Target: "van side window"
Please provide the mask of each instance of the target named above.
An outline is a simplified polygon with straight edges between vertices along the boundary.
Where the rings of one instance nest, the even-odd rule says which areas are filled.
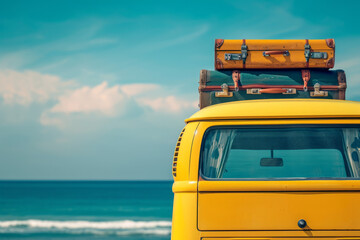
[[[359,129],[355,128],[340,128],[306,127],[297,128],[293,127],[291,128],[264,128],[258,129],[232,128],[234,129],[226,128],[212,129],[206,132],[203,143],[201,159],[201,173],[204,178],[217,179],[265,179],[292,178],[301,179],[334,178],[344,178],[359,177],[359,150],[360,146],[359,133]]]

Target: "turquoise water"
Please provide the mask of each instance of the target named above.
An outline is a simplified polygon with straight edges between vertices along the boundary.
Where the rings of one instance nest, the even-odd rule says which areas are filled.
[[[115,239],[138,240],[142,239],[165,240],[170,240],[171,220],[173,195],[171,190],[172,182],[168,181],[0,181],[0,239]]]

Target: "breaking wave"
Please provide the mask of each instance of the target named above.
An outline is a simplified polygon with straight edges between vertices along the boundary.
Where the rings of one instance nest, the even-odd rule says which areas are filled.
[[[30,219],[31,220],[22,220],[0,221],[0,233],[13,233],[17,234],[24,233],[38,233],[51,232],[53,233],[58,232],[72,234],[92,234],[101,235],[105,234],[120,235],[131,235],[135,234],[148,235],[169,235],[171,231],[171,221],[134,221],[130,220],[114,221],[54,221]]]

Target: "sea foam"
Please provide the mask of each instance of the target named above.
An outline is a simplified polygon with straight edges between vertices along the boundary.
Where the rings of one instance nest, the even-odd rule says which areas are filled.
[[[30,219],[28,220],[20,220],[4,221],[0,221],[0,228],[17,227],[40,228],[70,229],[125,229],[142,229],[147,230],[157,228],[167,228],[171,227],[171,221],[134,221],[130,220],[114,221],[78,221],[52,221],[44,220]],[[162,229],[154,229],[157,230],[164,230]]]

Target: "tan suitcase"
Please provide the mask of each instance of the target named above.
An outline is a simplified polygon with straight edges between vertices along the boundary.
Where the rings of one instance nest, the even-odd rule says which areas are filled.
[[[296,68],[333,68],[335,59],[335,43],[334,39],[314,40],[239,40],[232,40],[216,39],[215,44],[215,70],[230,69],[273,69]]]

